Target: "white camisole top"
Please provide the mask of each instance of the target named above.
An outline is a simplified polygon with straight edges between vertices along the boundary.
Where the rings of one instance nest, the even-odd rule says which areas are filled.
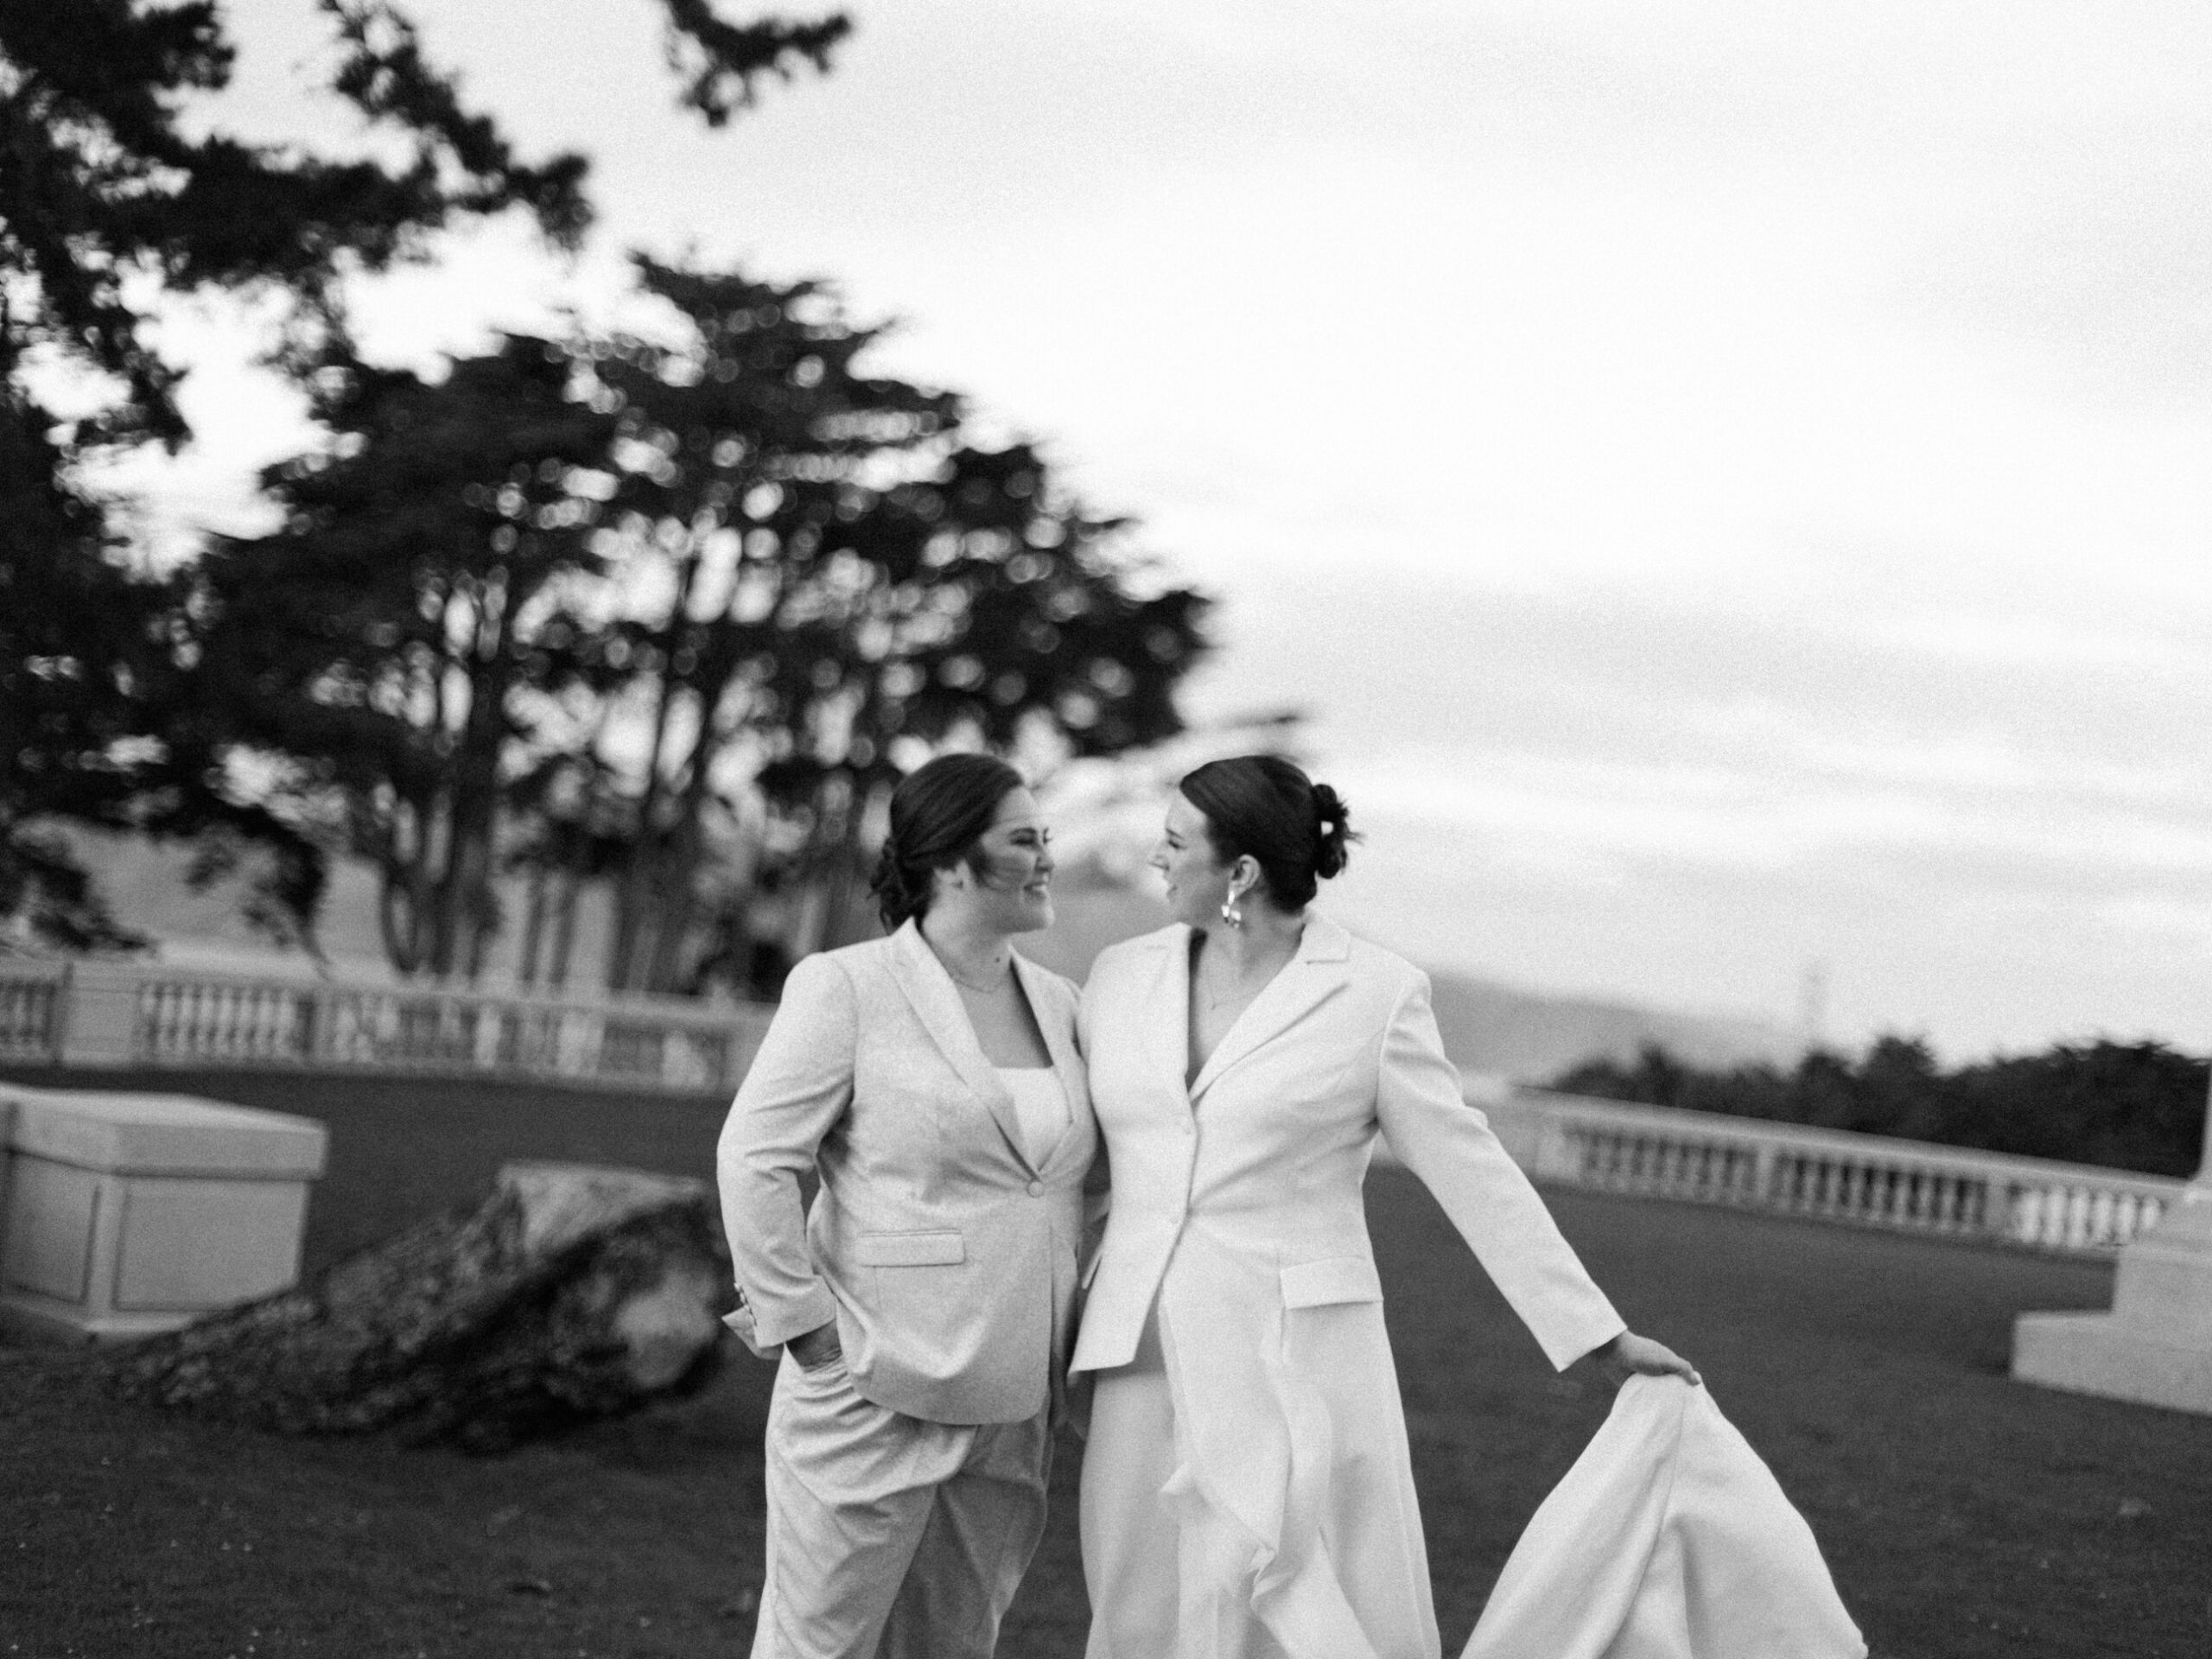
[[[1053,1067],[994,1067],[1014,1099],[1024,1148],[1032,1164],[1040,1166],[1070,1124],[1070,1113],[1065,1094]]]

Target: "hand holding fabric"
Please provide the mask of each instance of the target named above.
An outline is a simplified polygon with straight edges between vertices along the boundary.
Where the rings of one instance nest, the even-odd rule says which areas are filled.
[[[1655,1340],[1625,1330],[1596,1349],[1587,1357],[1605,1377],[1617,1387],[1634,1376],[1675,1376],[1695,1387],[1701,1380],[1690,1363]]]

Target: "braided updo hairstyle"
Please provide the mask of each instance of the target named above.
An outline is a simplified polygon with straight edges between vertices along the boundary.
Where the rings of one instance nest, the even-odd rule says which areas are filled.
[[[1020,774],[1005,762],[988,755],[964,753],[943,755],[930,760],[902,780],[893,793],[889,808],[889,830],[870,884],[887,933],[927,913],[935,873],[964,861],[981,877],[979,843],[1007,793],[1027,786]]]
[[[1255,754],[1210,761],[1182,778],[1179,790],[1206,819],[1208,839],[1224,863],[1249,855],[1260,865],[1268,895],[1280,909],[1296,912],[1314,899],[1319,880],[1336,876],[1346,865],[1350,842],[1359,837],[1350,829],[1346,804],[1328,785],[1314,783],[1301,768],[1278,755]]]

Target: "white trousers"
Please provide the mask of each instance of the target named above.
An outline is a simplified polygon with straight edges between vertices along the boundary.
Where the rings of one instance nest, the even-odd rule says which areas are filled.
[[[1085,1659],[1284,1659],[1284,1650],[1250,1611],[1249,1539],[1201,1506],[1173,1501],[1186,1453],[1174,1409],[1155,1313],[1147,1322],[1130,1364],[1096,1373],[1080,1491],[1081,1550],[1092,1615]]]
[[[861,1398],[838,1358],[810,1371],[785,1355],[774,1386],[766,1433],[767,1560],[752,1659],[991,1659],[1001,1623],[1043,1532],[1051,1441],[1047,1410],[1019,1423],[975,1426],[934,1423],[895,1413]]]

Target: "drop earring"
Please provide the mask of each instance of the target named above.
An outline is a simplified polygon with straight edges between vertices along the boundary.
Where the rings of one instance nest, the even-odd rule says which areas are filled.
[[[1224,922],[1232,928],[1241,928],[1243,924],[1243,915],[1236,902],[1238,896],[1233,890],[1220,907],[1220,914]]]

